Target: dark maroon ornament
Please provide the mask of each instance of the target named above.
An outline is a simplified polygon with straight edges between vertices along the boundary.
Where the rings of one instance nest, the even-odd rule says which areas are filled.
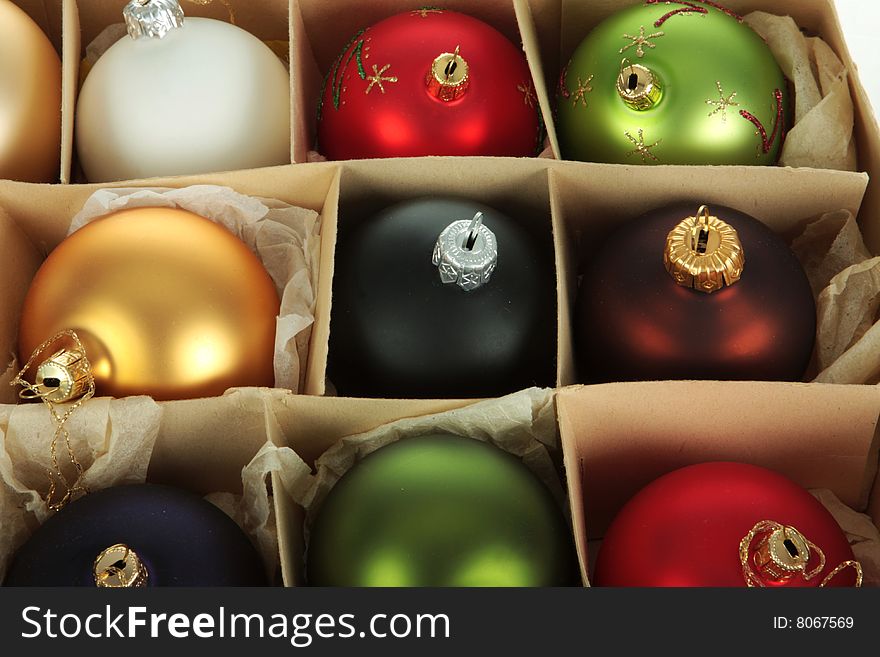
[[[447,197],[426,197],[400,203],[364,220],[340,221],[334,275],[328,375],[340,395],[358,397],[409,398],[470,398],[498,396],[531,386],[553,386],[555,377],[556,319],[554,260],[549,229],[542,233],[540,222],[525,222],[473,201]]]
[[[615,231],[586,267],[579,292],[575,318],[575,337],[581,379],[592,382],[692,379],[800,381],[810,361],[816,332],[816,307],[810,286],[800,263],[782,239],[761,222],[741,212],[722,206],[707,207],[687,202],[647,213]]]
[[[95,492],[73,502],[48,519],[18,551],[7,574],[4,586],[99,586],[114,587],[137,586],[263,586],[267,584],[264,567],[258,553],[238,525],[213,504],[192,493],[165,486],[145,484],[116,487]]]

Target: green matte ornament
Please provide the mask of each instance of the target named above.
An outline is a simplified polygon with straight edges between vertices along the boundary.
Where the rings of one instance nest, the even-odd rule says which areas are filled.
[[[578,47],[560,79],[557,122],[561,153],[564,159],[625,164],[736,165],[772,165],[777,162],[788,124],[789,100],[786,80],[766,43],[736,14],[712,2],[696,0],[688,2],[650,0],[615,13],[594,29]]]
[[[544,485],[515,457],[491,445],[473,439],[447,435],[434,435],[405,439],[375,451],[343,476],[327,496],[312,526],[306,559],[308,583],[313,586],[402,587],[443,586],[562,586],[578,584],[578,573],[571,535],[560,508]]]

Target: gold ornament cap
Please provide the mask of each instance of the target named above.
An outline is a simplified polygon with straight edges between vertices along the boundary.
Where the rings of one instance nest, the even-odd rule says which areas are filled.
[[[426,84],[429,94],[445,102],[456,100],[465,94],[469,85],[469,68],[467,62],[460,54],[460,46],[456,46],[454,52],[443,53],[434,60],[426,77]]]
[[[171,31],[184,25],[184,13],[178,0],[132,0],[123,8],[123,15],[129,36],[135,40],[146,38],[163,38]]]
[[[659,103],[663,96],[663,86],[657,74],[643,65],[630,63],[629,60],[623,60],[617,82],[617,90],[624,103],[633,110],[644,111],[651,109]]]
[[[94,562],[94,571],[95,585],[100,588],[138,588],[146,586],[149,578],[147,569],[135,551],[123,544],[116,544],[101,552]]]
[[[36,391],[24,390],[20,396],[24,398],[39,397],[53,403],[65,403],[80,398],[88,392],[92,379],[89,365],[84,353],[76,349],[61,349],[37,367],[34,386]]]
[[[736,230],[731,226],[717,217],[711,215],[708,206],[702,205],[694,216],[686,217],[668,234],[663,257],[665,267],[677,284],[709,294],[736,283],[742,276],[745,263],[745,254]]]
[[[811,552],[808,542],[800,532],[793,527],[780,525],[764,536],[757,546],[753,555],[753,562],[758,574],[766,580],[779,582],[787,580],[796,574],[805,573],[811,557]]]

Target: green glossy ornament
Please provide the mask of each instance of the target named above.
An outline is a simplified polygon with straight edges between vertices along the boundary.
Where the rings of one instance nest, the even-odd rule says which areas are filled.
[[[562,586],[578,584],[578,576],[571,535],[560,509],[544,485],[515,457],[481,441],[449,435],[434,435],[400,440],[373,453],[348,472],[329,493],[312,527],[306,559],[308,584],[315,586],[419,587],[424,586]]]
[[[619,11],[597,26],[581,43],[561,76],[558,94],[558,135],[564,159],[626,164],[773,165],[778,159],[790,116],[786,80],[766,43],[745,22],[728,10],[711,2],[647,2]]]

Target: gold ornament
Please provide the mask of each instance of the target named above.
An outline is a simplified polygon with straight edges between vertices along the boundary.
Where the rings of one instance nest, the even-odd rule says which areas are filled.
[[[273,361],[276,318],[280,304],[274,284],[257,257],[228,230],[202,217],[180,209],[140,208],[120,211],[97,220],[68,237],[49,256],[35,276],[24,303],[19,334],[19,353],[23,362],[47,339],[64,330],[75,331],[82,343],[98,394],[118,397],[143,394],[162,400],[217,396],[231,386],[273,386]]]
[[[47,37],[25,12],[8,0],[0,0],[0,178],[34,182],[55,182],[59,176],[61,129],[61,63],[58,55]]]

